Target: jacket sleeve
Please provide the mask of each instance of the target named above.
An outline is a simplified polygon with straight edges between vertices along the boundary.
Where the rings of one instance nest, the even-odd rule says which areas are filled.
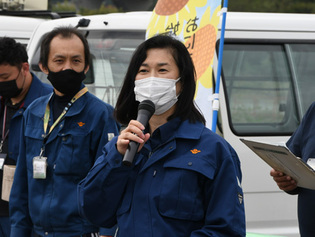
[[[116,223],[116,212],[123,196],[128,177],[132,168],[128,167],[122,165],[123,156],[118,152],[115,145],[117,140],[117,136],[107,144],[104,149],[103,155],[99,157],[85,179],[80,182],[78,186],[78,197],[79,211],[80,215],[87,219],[92,223],[98,226],[109,228],[113,227]]]
[[[94,161],[100,156],[102,155],[102,150],[106,143],[110,141],[113,137],[118,135],[120,126],[119,125],[115,120],[113,116],[113,109],[110,105],[106,104],[106,109],[103,110],[103,113],[99,114],[99,117],[95,116],[95,119],[94,124],[97,124],[96,128],[93,128],[93,133],[91,137],[92,141],[90,142],[91,146],[90,148],[93,153],[94,159]]]
[[[23,132],[24,130],[25,117],[23,117],[23,122],[20,139],[20,143],[19,154],[16,167],[13,184],[11,191],[10,198],[10,208],[11,230],[11,237],[26,237],[31,236],[32,224],[31,219],[29,215],[28,200],[28,189],[26,159],[25,145],[24,136]]]
[[[241,186],[241,178],[242,178],[239,159],[234,149],[227,144],[219,144],[216,146],[217,168],[213,179],[208,179],[204,187],[205,203],[205,223],[202,228],[191,233],[191,237],[212,236],[221,236],[240,237],[246,235],[245,224],[245,215],[243,197],[243,192]]]
[[[94,124],[98,124],[96,130],[95,128],[91,137],[92,141],[91,141],[94,158],[93,162],[100,156],[101,156],[104,145],[108,143],[113,137],[118,135],[119,133],[119,125],[115,120],[113,117],[113,109],[110,105],[106,104],[103,113],[100,114],[100,120],[102,121],[98,121]],[[108,228],[100,228],[100,234],[103,235],[114,236],[116,229],[115,227],[107,229]]]
[[[313,122],[315,114],[315,103],[313,103],[309,108],[303,117],[302,121],[301,123],[287,142],[286,144],[292,153],[298,157],[302,158],[306,163],[308,158],[309,158],[308,153],[313,150],[314,142],[314,140],[310,138],[313,137],[313,133],[308,131],[314,131],[314,122]],[[297,188],[291,191],[286,191],[286,193],[293,195],[299,194],[302,188],[298,187]]]

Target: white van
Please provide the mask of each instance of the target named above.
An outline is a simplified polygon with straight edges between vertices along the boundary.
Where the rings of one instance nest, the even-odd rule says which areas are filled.
[[[247,233],[253,233],[284,236],[299,236],[297,217],[297,198],[280,191],[269,174],[271,168],[240,142],[240,138],[276,143],[285,143],[301,121],[303,115],[308,107],[315,98],[315,15],[299,14],[276,14],[228,12],[227,18],[223,59],[223,71],[221,80],[219,117],[217,132],[222,136],[236,149],[241,161],[243,176],[243,183],[246,217]],[[145,32],[152,12],[131,12],[83,17],[91,21],[87,26],[78,28],[87,35],[92,55],[92,62],[89,73],[85,82],[90,91],[106,102],[114,105],[132,54],[134,50],[145,38]],[[38,65],[40,43],[44,35],[55,27],[60,26],[76,26],[82,17],[74,17],[42,23],[36,30],[28,45],[28,51],[32,68],[44,81],[46,76],[40,73]]]
[[[45,21],[47,21],[47,19],[36,18],[28,17],[8,16],[0,15],[0,37],[9,37],[13,38],[18,42],[19,42],[26,46],[35,28],[41,23]]]
[[[55,19],[77,16],[76,12],[54,12],[46,10],[41,10],[7,11],[2,10],[0,5],[0,37],[9,37],[14,38],[18,42],[26,46],[27,46],[29,40],[33,32],[40,23]],[[32,0],[26,1],[26,6],[31,7],[36,2]],[[41,3],[36,5],[41,8],[44,4],[45,6],[45,1],[41,1]],[[9,1],[8,4],[23,4],[25,3],[20,3]],[[47,6],[47,0],[46,1]]]

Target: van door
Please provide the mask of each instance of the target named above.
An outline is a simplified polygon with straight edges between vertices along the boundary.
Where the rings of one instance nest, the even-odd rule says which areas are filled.
[[[296,210],[296,196],[291,196],[279,190],[269,174],[271,168],[260,159],[238,140],[243,137],[267,143],[285,143],[296,129],[306,111],[315,98],[314,92],[315,88],[315,42],[305,41],[252,41],[232,40],[227,38],[224,48],[220,114],[218,127],[226,140],[231,143],[236,150],[241,159],[242,166],[244,195],[248,232],[265,233],[260,229],[267,228],[274,228],[273,233],[285,234],[289,229],[288,236],[298,236]],[[296,230],[292,230],[292,226],[296,226]],[[295,232],[297,235],[289,235]]]

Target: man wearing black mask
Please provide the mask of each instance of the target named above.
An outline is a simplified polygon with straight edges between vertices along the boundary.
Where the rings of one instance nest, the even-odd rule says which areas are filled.
[[[40,67],[42,71],[48,75],[48,79],[54,87],[54,93],[50,96],[43,97],[32,104],[25,114],[23,126],[24,132],[21,137],[20,156],[18,161],[13,185],[10,198],[11,228],[11,237],[29,237],[32,229],[36,237],[45,236],[82,236],[89,237],[98,235],[99,228],[91,224],[79,215],[77,204],[77,185],[87,174],[97,158],[101,155],[103,146],[114,136],[118,134],[119,128],[113,117],[113,108],[89,93],[87,87],[82,83],[89,68],[90,56],[88,44],[83,35],[73,28],[63,27],[54,29],[45,36],[41,45]]]
[[[0,140],[0,212],[0,236],[6,237],[10,237],[9,207],[9,203],[7,198],[8,194],[2,193],[3,172],[4,166],[9,167],[6,165],[15,165],[19,154],[19,145],[22,122],[23,114],[27,107],[37,98],[52,92],[52,88],[50,85],[44,84],[33,74],[29,70],[28,58],[26,50],[22,44],[18,43],[12,38],[5,37],[0,39]]]

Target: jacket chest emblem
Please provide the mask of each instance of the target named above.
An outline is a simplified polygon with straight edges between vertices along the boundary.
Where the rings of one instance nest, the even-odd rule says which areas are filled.
[[[190,150],[192,154],[196,154],[202,151],[198,150],[199,149],[193,149],[191,150]]]
[[[81,122],[76,123],[80,126],[78,127],[81,127],[85,125],[85,123]]]

